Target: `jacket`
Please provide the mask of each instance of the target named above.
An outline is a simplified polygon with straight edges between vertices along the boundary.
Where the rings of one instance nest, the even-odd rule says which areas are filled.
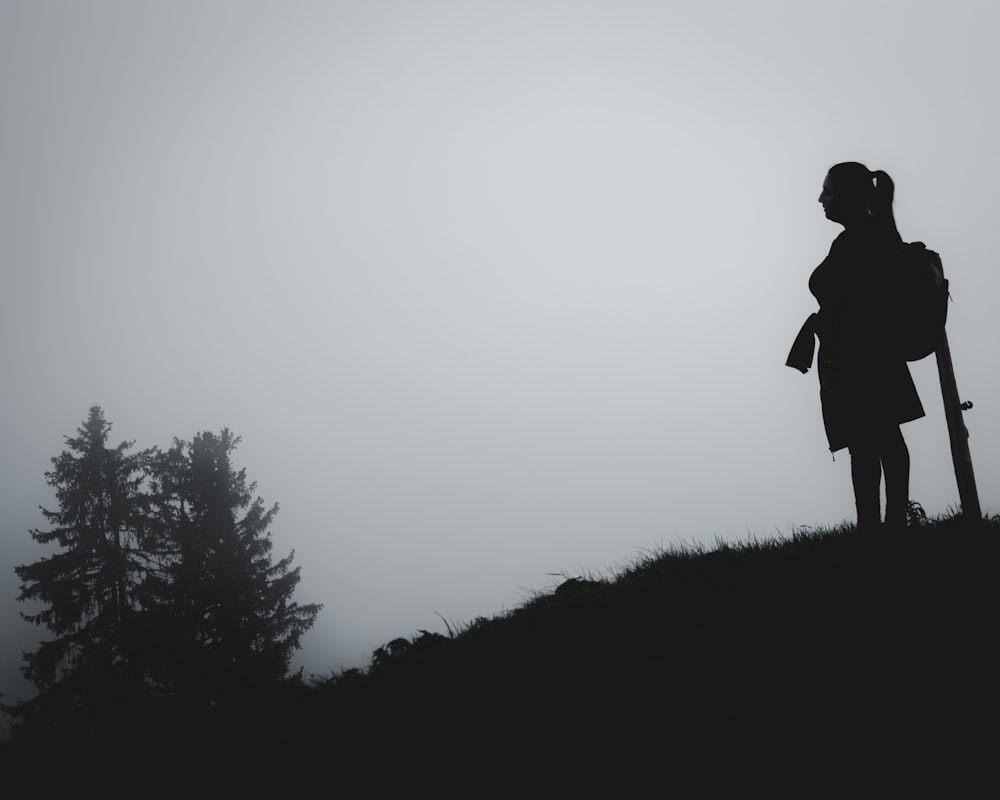
[[[818,368],[822,414],[830,449],[834,451],[870,440],[880,431],[924,416],[924,411],[905,360],[893,345],[891,308],[895,298],[889,272],[889,257],[898,245],[898,238],[880,230],[872,223],[846,229],[833,241],[828,255],[809,277],[809,288],[819,304],[819,310],[807,320],[796,339],[786,363],[804,372],[811,364],[813,334],[819,338]]]

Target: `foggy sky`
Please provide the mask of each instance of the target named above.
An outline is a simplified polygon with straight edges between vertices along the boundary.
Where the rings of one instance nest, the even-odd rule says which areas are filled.
[[[859,160],[894,176],[899,230],[941,252],[952,289],[949,335],[962,398],[975,401],[966,417],[983,510],[995,512],[1000,468],[1000,392],[992,355],[1000,332],[991,215],[1000,174],[996,7],[989,2],[804,2],[800,0],[661,2],[372,2],[0,1],[0,359],[3,453],[0,486],[0,693],[21,696],[20,653],[45,633],[19,620],[13,567],[44,555],[27,534],[56,503],[43,474],[96,402],[112,424],[111,441],[167,448],[173,438],[227,427],[244,439],[235,456],[266,502],[281,504],[272,532],[277,557],[294,549],[303,577],[296,598],[325,605],[295,664],[313,673],[366,664],[373,649],[393,638],[504,611],[569,574],[607,574],[658,546],[789,534],[796,525],[833,525],[854,516],[847,453],[832,462],[822,430],[816,377],[783,366],[792,338],[815,304],[805,284],[840,229],[825,219],[817,200],[825,170],[836,161]],[[912,457],[911,496],[935,515],[959,503],[933,358],[912,367],[928,417],[903,427]]]

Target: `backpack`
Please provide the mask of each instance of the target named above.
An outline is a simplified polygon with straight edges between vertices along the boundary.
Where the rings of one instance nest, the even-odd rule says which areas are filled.
[[[896,285],[893,292],[896,301],[892,316],[892,323],[897,335],[897,346],[907,361],[917,361],[935,352],[944,337],[949,298],[948,281],[944,276],[942,262],[939,253],[927,248],[923,242],[902,243],[896,252],[892,267],[892,282]]]

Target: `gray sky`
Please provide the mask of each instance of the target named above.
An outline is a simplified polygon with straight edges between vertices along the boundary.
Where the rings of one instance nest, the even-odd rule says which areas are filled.
[[[997,11],[992,2],[855,1],[505,2],[302,2],[0,0],[0,414],[4,420],[0,479],[0,693],[23,694],[17,667],[37,632],[17,617],[15,566],[42,556],[27,531],[44,523],[36,506],[55,504],[43,474],[96,402],[113,424],[112,439],[150,447],[227,426],[244,439],[236,457],[267,502],[281,503],[273,534],[278,556],[294,548],[303,576],[298,598],[326,605],[296,662],[315,673],[367,663],[371,650],[393,638],[510,609],[564,573],[607,573],[656,546],[788,534],[794,526],[834,524],[854,516],[847,454],[831,461],[821,426],[816,378],[783,366],[790,341],[815,305],[805,283],[840,228],[825,220],[817,199],[826,168],[838,160],[860,160],[895,177],[900,232],[940,250],[952,285],[949,333],[962,397],[976,404],[966,418],[983,507],[996,512],[1000,469],[1000,388],[992,361],[1000,330],[992,209],[1000,182]],[[935,515],[958,503],[934,361],[912,367],[928,416],[903,428],[913,457],[911,496]]]

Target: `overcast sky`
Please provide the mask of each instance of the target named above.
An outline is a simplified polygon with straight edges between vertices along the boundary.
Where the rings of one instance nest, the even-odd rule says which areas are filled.
[[[987,0],[922,0],[462,1],[0,0],[0,419],[0,693],[23,695],[19,656],[42,632],[19,620],[14,566],[45,554],[28,536],[55,500],[43,474],[96,402],[113,425],[110,439],[148,447],[227,427],[244,439],[235,456],[266,502],[281,504],[272,532],[278,557],[294,549],[303,573],[297,599],[325,604],[295,663],[313,674],[367,663],[372,650],[388,640],[508,610],[568,574],[607,574],[662,545],[785,535],[801,525],[832,525],[854,517],[847,453],[831,461],[821,425],[817,379],[783,366],[792,338],[815,305],[806,281],[841,228],[825,219],[817,199],[825,171],[834,161],[859,160],[896,178],[899,230],[940,250],[952,288],[949,333],[962,398],[976,404],[966,417],[984,511],[997,512],[1000,468],[1000,389],[995,362],[1000,322],[993,216],[1000,176],[998,7]],[[928,417],[903,427],[914,460],[910,495],[934,515],[958,504],[934,360],[912,366]]]

